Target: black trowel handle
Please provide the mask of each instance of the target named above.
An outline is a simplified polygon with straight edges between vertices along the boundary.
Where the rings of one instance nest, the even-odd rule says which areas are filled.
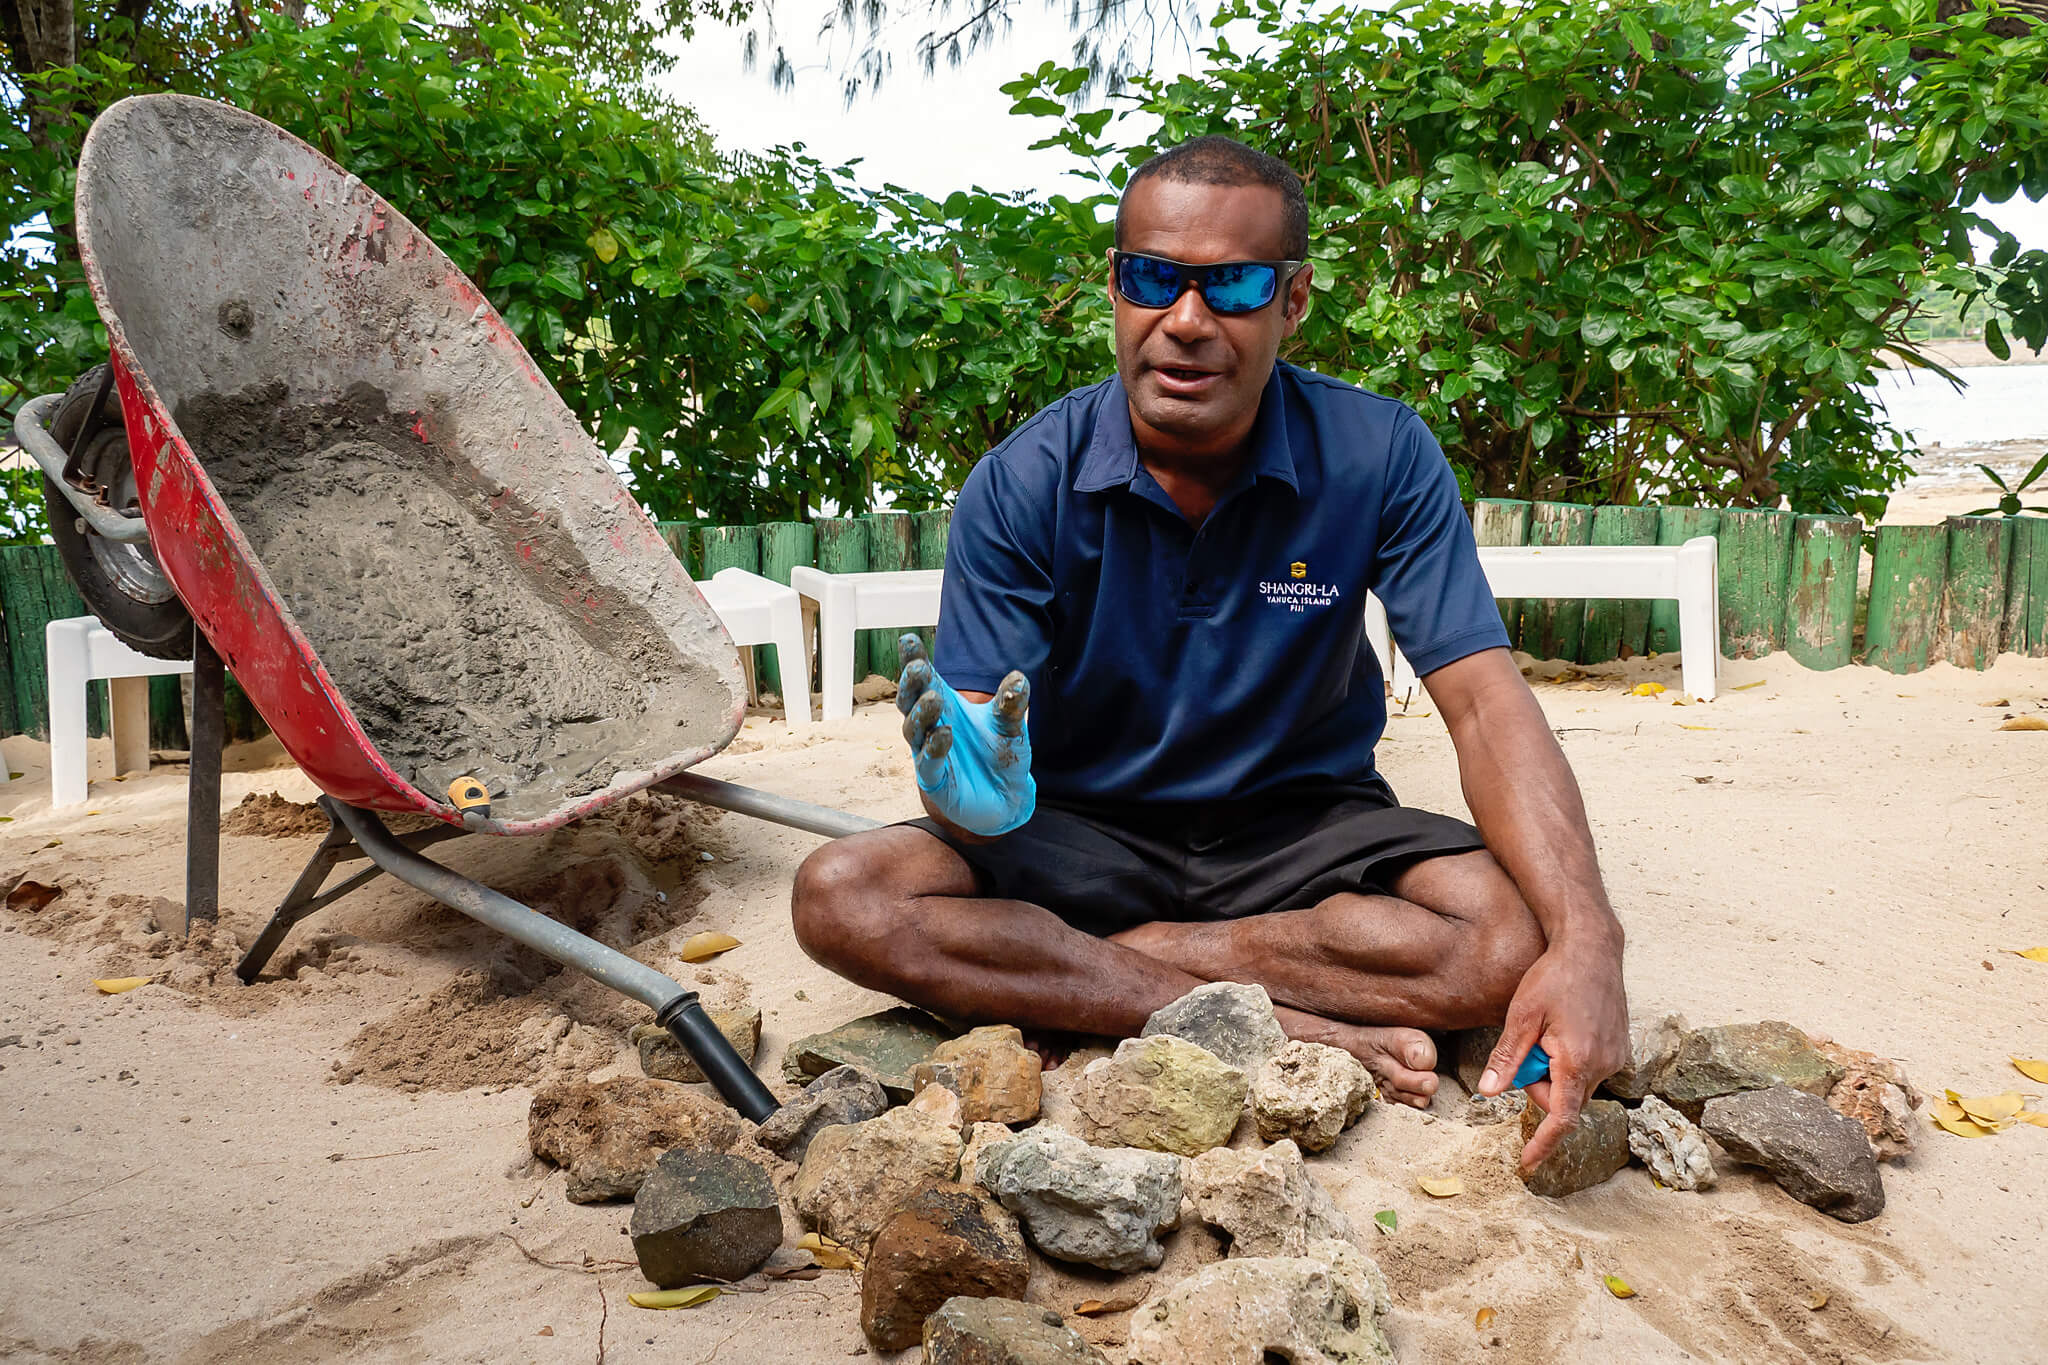
[[[706,1014],[695,992],[688,992],[660,1011],[655,1021],[679,1043],[724,1100],[749,1121],[761,1123],[779,1108],[771,1093]]]

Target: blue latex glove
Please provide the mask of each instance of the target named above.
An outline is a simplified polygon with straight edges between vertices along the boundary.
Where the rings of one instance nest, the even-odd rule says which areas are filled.
[[[1035,811],[1035,780],[1030,772],[1031,748],[1026,723],[1030,687],[1020,671],[1009,673],[990,702],[969,703],[933,669],[917,634],[904,634],[898,642],[904,665],[898,684],[898,708],[905,716],[903,732],[914,758],[918,786],[941,816],[962,829],[988,838],[1005,834],[1024,824]]]
[[[1509,1089],[1524,1088],[1549,1076],[1550,1057],[1538,1043],[1532,1046],[1511,1081]]]

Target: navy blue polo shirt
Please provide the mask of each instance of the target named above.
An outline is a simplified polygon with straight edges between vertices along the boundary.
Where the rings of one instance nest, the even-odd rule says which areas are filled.
[[[1508,641],[1480,566],[1453,472],[1423,421],[1405,404],[1281,363],[1264,389],[1247,466],[1199,527],[1190,524],[1140,460],[1120,379],[1075,391],[1035,416],[979,462],[962,488],[951,523],[934,663],[956,689],[992,693],[1012,668],[1030,678],[1033,767],[1042,795],[1055,800],[1201,801],[1369,779],[1386,716],[1382,676],[1362,628],[1368,589],[1385,603],[1394,635],[1420,674]]]

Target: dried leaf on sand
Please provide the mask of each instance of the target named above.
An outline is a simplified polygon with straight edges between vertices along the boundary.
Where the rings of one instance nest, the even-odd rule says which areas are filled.
[[[94,979],[93,984],[102,994],[113,995],[129,992],[149,983],[152,978],[147,976],[101,979]]]
[[[1422,1178],[1418,1181],[1420,1188],[1427,1194],[1438,1199],[1455,1197],[1465,1192],[1465,1185],[1460,1177],[1443,1177],[1441,1178]]]
[[[706,961],[739,946],[741,942],[731,935],[720,931],[705,931],[692,936],[683,945],[678,954],[682,961],[692,963]]]
[[[1636,1292],[1627,1282],[1617,1275],[1611,1274],[1603,1275],[1603,1282],[1609,1293],[1619,1299],[1627,1299],[1635,1296]]]
[[[721,1292],[719,1287],[711,1285],[698,1285],[677,1289],[637,1292],[628,1295],[629,1302],[635,1306],[648,1309],[678,1309],[698,1306],[718,1296]]]

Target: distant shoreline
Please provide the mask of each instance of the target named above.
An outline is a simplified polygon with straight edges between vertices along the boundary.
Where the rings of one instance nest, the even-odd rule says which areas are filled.
[[[2028,350],[2018,345],[2012,346],[2009,358],[2000,360],[1980,341],[1952,339],[1922,343],[1918,348],[1930,358],[1948,368],[2041,364],[2048,363],[2048,354]],[[1886,368],[1897,369],[1913,368],[1893,353],[1888,351],[1880,353]]]

